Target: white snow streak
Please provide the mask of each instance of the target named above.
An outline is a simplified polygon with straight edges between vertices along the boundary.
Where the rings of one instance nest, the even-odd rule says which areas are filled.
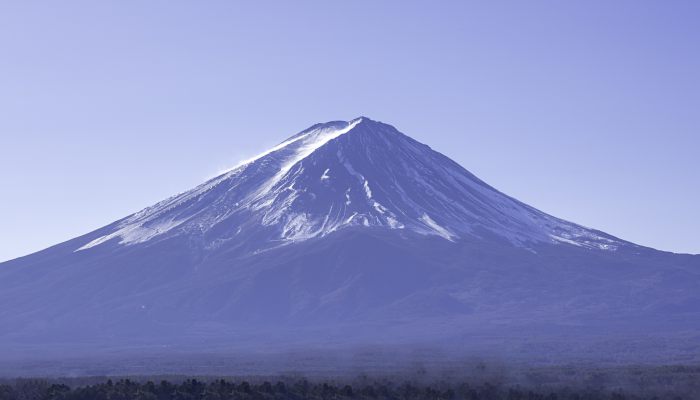
[[[262,186],[258,192],[258,195],[263,195],[270,191],[289,171],[296,164],[310,155],[328,142],[348,132],[361,122],[361,118],[349,122],[347,126],[341,129],[325,128],[312,131],[302,136],[303,144],[298,148],[294,154],[284,161],[278,173],[274,175],[271,179]]]
[[[92,241],[77,249],[76,251],[88,249],[108,241],[115,238],[121,238],[118,244],[132,244],[145,242],[174,228],[183,223],[185,221],[163,221],[149,226],[145,226],[137,224],[127,225],[112,233],[101,237]]]
[[[435,221],[426,214],[422,214],[424,215],[419,219],[422,221],[438,235],[450,241],[454,241],[453,239],[454,235],[445,228],[436,223]]]
[[[367,199],[370,200],[372,199],[372,192],[369,186],[369,182],[366,180],[364,180],[363,185],[363,186]]]
[[[265,156],[274,152],[282,149],[287,146],[291,144],[299,141],[307,137],[310,133],[298,136],[283,142],[255,156],[251,158],[242,161],[237,164],[233,167],[228,169],[221,172],[223,174],[233,171],[237,169],[253,162]]]

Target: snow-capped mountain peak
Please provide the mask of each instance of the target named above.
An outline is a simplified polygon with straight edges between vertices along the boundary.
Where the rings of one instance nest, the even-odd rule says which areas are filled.
[[[67,342],[91,354],[102,349],[159,349],[165,344],[212,352],[235,348],[292,348],[294,343],[337,346],[380,343],[454,343],[454,349],[512,332],[512,342],[531,350],[531,337],[552,334],[559,340],[564,328],[572,335],[565,353],[589,339],[595,328],[600,336],[616,335],[628,344],[630,331],[665,336],[670,332],[698,332],[700,257],[659,252],[548,215],[494,189],[445,156],[399,132],[393,126],[366,118],[313,125],[269,150],[196,187],[90,233],[0,266],[0,353],[22,352],[30,345],[57,352]],[[514,348],[505,340],[497,346],[512,354]],[[597,346],[598,353],[611,347]]]
[[[446,157],[402,134],[393,127],[364,117],[348,121],[337,121],[314,125],[192,190],[157,204],[116,223],[110,232],[86,243],[76,250],[85,250],[112,241],[125,245],[149,242],[179,235],[196,236],[206,249],[215,249],[226,243],[238,245],[255,238],[257,250],[329,235],[346,228],[395,230],[421,235],[432,235],[453,242],[466,238],[496,237],[522,247],[530,247],[537,243],[554,243],[613,251],[624,242],[604,234],[555,218],[526,205],[495,190]]]

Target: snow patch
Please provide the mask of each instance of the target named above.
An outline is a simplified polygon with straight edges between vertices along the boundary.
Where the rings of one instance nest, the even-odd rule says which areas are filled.
[[[369,182],[366,180],[364,180],[363,185],[363,186],[367,199],[370,200],[372,199],[372,192],[369,186]]]
[[[75,250],[76,252],[88,249],[116,238],[121,238],[118,244],[128,245],[145,242],[155,237],[165,233],[185,222],[184,220],[171,220],[169,221],[163,221],[147,226],[139,224],[129,224],[112,233],[96,239]]]
[[[391,229],[403,229],[406,227],[392,216],[388,216],[387,215],[386,220],[389,225]]]
[[[426,224],[430,228],[438,235],[450,241],[454,241],[453,239],[454,235],[449,231],[445,228],[436,223],[435,221],[426,214],[423,214],[420,220]]]
[[[582,246],[582,244],[570,239],[565,238],[560,236],[552,235],[550,233],[550,237],[555,241],[555,243],[561,242],[559,243],[565,243],[580,247]]]
[[[344,223],[346,224],[350,224],[353,220],[358,214],[357,212],[354,212],[350,217],[346,219]]]
[[[283,228],[282,234],[282,238],[293,241],[306,239],[314,236],[312,223],[307,214],[303,213],[301,214],[294,214],[290,216]]]

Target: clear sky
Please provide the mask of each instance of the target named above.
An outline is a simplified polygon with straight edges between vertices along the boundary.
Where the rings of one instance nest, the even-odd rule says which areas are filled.
[[[441,1],[122,1],[0,2],[0,261],[20,256],[87,232],[183,190],[317,122],[367,116],[387,123],[449,156],[498,189],[551,214],[642,244],[670,251],[700,253],[700,2],[696,1],[583,1]]]

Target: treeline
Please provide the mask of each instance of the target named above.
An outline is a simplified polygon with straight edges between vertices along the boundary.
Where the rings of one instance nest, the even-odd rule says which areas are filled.
[[[666,399],[661,397],[597,391],[577,391],[569,389],[561,389],[541,391],[515,387],[503,387],[486,383],[477,385],[462,384],[458,385],[420,385],[405,383],[397,385],[386,383],[339,384],[335,383],[313,383],[303,379],[291,382],[275,382],[250,383],[246,381],[234,382],[221,379],[208,382],[192,379],[177,383],[166,381],[155,383],[150,381],[140,382],[124,379],[115,382],[108,380],[103,383],[73,387],[60,383],[51,383],[40,380],[26,380],[0,385],[0,400],[219,400],[261,400],[286,399],[293,400],[320,399],[329,400],[336,399],[449,400],[453,399],[478,400],[628,400]],[[682,399],[677,396],[670,399]]]

